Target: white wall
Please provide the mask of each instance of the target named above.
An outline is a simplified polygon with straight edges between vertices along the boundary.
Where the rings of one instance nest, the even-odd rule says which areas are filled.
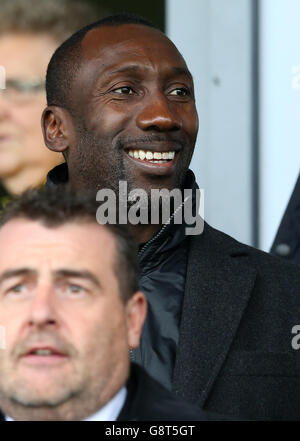
[[[260,7],[260,114],[260,131],[261,135],[260,148],[260,247],[269,250],[299,172],[300,168],[300,28],[300,0],[260,0]],[[292,69],[298,66],[298,76],[292,73]]]
[[[182,53],[194,77],[198,110],[200,118],[200,127],[197,145],[192,164],[199,186],[205,189],[205,218],[213,226],[247,243],[251,243],[252,235],[252,188],[251,103],[252,96],[251,85],[251,0],[166,0],[167,33]]]

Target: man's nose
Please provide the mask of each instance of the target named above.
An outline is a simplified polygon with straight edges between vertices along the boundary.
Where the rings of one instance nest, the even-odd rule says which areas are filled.
[[[181,129],[182,123],[178,115],[176,112],[174,103],[170,103],[167,98],[164,94],[159,92],[160,93],[153,93],[143,100],[141,107],[139,110],[136,120],[137,126],[143,130],[168,131],[172,131]]]
[[[55,325],[56,323],[55,294],[50,286],[40,286],[37,290],[31,302],[28,321],[31,326],[43,327],[44,326]]]

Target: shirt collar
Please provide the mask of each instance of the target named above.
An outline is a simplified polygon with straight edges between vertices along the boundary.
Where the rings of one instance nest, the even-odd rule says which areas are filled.
[[[127,390],[124,386],[105,406],[91,416],[87,417],[84,421],[116,421],[120,413],[125,401],[127,394]]]

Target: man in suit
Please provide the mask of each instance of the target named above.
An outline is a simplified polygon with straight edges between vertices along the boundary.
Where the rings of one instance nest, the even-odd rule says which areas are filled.
[[[191,221],[184,219],[180,225],[175,218],[192,202],[192,208],[197,207],[197,185],[193,174],[189,169],[198,129],[198,119],[195,104],[192,77],[181,54],[170,40],[150,23],[135,17],[120,15],[106,18],[79,31],[58,48],[49,63],[46,82],[48,107],[44,111],[42,120],[45,142],[49,149],[64,153],[67,163],[52,170],[48,176],[48,186],[59,186],[69,182],[73,189],[105,190],[112,191],[122,199],[124,194],[119,194],[120,183],[126,183],[130,195],[145,193],[151,198],[153,190],[191,190],[192,197],[177,205],[170,218],[163,222],[131,222],[132,231],[139,246],[139,258],[141,269],[140,288],[147,296],[148,312],[139,348],[132,352],[133,359],[144,367],[168,388],[190,401],[213,411],[264,419],[300,418],[300,355],[292,344],[294,326],[300,324],[300,269],[267,254],[242,244],[205,224],[202,234],[186,234]],[[164,210],[168,199],[164,199],[159,209]],[[194,217],[195,229],[199,219]],[[128,197],[130,204],[135,198]]]
[[[137,348],[146,312],[146,299],[138,289],[138,268],[135,244],[125,226],[111,225],[99,226],[95,218],[96,208],[95,200],[59,188],[27,193],[5,211],[0,228],[0,318],[1,330],[5,329],[6,341],[1,340],[0,355],[0,407],[3,413],[0,419],[15,420],[183,420],[224,419],[203,412],[198,408],[184,402],[162,387],[137,365],[130,364],[129,348]]]

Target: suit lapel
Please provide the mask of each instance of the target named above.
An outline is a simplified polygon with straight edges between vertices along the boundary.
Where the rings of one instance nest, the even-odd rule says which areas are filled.
[[[247,248],[230,239],[225,239],[222,247],[222,237],[228,238],[206,225],[204,232],[201,236],[191,238],[187,271],[186,284],[180,328],[180,334],[173,381],[173,390],[188,400],[203,406],[208,397],[214,383],[227,355],[252,292],[256,276],[256,270],[247,263]],[[237,244],[234,252],[232,243]],[[227,248],[231,243],[231,251]],[[216,241],[214,235],[219,236]]]

